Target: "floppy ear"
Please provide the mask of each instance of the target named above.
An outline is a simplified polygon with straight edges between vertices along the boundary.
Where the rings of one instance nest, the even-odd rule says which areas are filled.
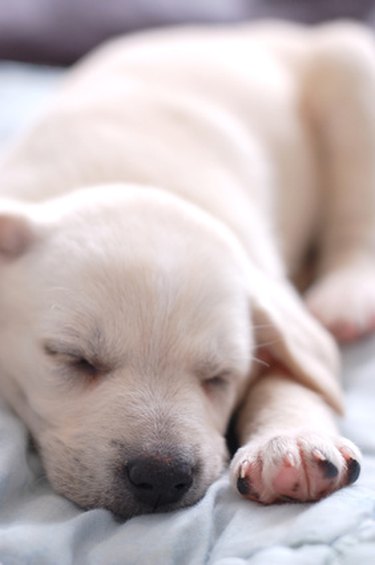
[[[252,277],[251,286],[254,324],[260,355],[267,360],[284,368],[291,377],[320,394],[339,413],[343,412],[342,392],[339,383],[339,375],[340,367],[338,351],[335,342],[329,333],[313,318],[304,305],[298,294],[286,279],[276,280],[257,271]]]
[[[14,258],[26,251],[36,237],[34,232],[33,223],[27,214],[24,206],[15,202],[7,201],[0,201],[0,258]]]

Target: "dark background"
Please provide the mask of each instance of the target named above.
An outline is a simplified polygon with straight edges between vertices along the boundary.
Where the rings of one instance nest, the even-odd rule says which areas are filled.
[[[315,23],[331,19],[352,18],[375,26],[375,0],[2,0],[0,6],[0,58],[31,62],[66,65],[71,63],[93,47],[108,37],[137,30],[176,24],[205,22],[210,23],[247,21],[262,18],[280,18],[309,23]]]

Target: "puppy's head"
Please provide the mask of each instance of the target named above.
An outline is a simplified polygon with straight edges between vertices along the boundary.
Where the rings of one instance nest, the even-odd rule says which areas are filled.
[[[167,510],[191,504],[202,496],[208,485],[221,473],[227,456],[223,437],[232,411],[245,385],[251,361],[252,337],[241,250],[224,227],[192,206],[155,189],[120,186],[86,190],[43,204],[4,210],[0,215],[0,366],[3,392],[33,433],[53,488],[84,507],[103,506],[124,517],[156,510]]]
[[[322,394],[337,408],[341,399],[335,378],[336,356],[330,339],[307,314],[290,288],[253,268],[235,237],[222,224],[186,202],[153,188],[118,186],[84,190],[44,204],[23,207],[3,202],[0,217],[0,364],[2,392],[30,428],[39,447],[49,479],[56,490],[84,507],[103,506],[124,517],[157,510],[168,510],[188,505],[199,499],[222,470],[227,457],[224,438],[228,421],[246,386],[255,344],[252,330],[256,329],[258,345],[266,345],[268,358],[284,366],[291,375]]]

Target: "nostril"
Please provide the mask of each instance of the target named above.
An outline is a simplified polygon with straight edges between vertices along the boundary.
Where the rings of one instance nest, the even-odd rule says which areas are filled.
[[[148,490],[152,490],[153,488],[152,484],[147,483],[143,482],[138,484],[137,483],[133,481],[133,484],[138,488]]]
[[[183,490],[191,487],[191,486],[193,482],[193,475],[192,471],[189,471],[189,473],[186,473],[183,480],[184,480],[184,482],[180,482],[175,484],[174,487],[178,490]]]
[[[176,502],[181,499],[193,484],[193,477],[194,473],[193,468],[187,461],[179,459],[175,460],[168,458],[167,459],[142,457],[129,461],[126,466],[126,473],[129,483],[134,495],[139,501],[155,507],[170,503]]]
[[[188,483],[180,483],[175,485],[174,484],[174,488],[178,489],[176,490],[181,490],[186,488],[187,484]]]

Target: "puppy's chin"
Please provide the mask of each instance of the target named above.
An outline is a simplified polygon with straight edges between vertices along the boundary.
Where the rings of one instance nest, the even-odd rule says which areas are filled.
[[[219,471],[215,473],[211,473],[210,479],[197,478],[196,483],[178,502],[160,503],[156,502],[155,504],[143,503],[138,500],[126,486],[122,485],[120,481],[112,480],[95,485],[93,482],[90,486],[86,481],[84,486],[74,485],[54,476],[50,481],[54,490],[74,503],[84,510],[91,510],[97,508],[103,508],[110,511],[119,520],[127,520],[135,516],[146,514],[171,512],[194,505],[204,496],[209,486],[220,476],[224,469],[224,464]]]
[[[197,502],[204,496],[205,491],[196,494],[196,496],[187,498],[177,503],[166,504],[153,507],[149,505],[140,503],[130,493],[116,485],[102,485],[103,492],[96,491],[92,493],[87,493],[72,491],[71,486],[58,483],[52,485],[55,491],[75,504],[84,511],[87,511],[101,508],[110,511],[118,521],[123,521],[128,520],[135,516],[156,513],[163,513],[170,512],[190,506]]]
[[[108,509],[119,519],[126,520],[138,515],[145,514],[170,512],[193,505],[203,497],[208,488],[222,473],[228,460],[224,439],[219,442],[217,437],[205,454],[202,446],[188,445],[181,449],[181,445],[165,450],[151,451],[151,455],[138,449],[120,450],[105,457],[95,445],[85,451],[68,447],[58,440],[39,449],[47,476],[54,490],[67,498],[85,510],[100,508]]]
[[[117,520],[122,521],[128,520],[136,516],[149,514],[166,513],[190,507],[202,499],[211,483],[210,483],[194,490],[178,502],[174,503],[162,504],[151,506],[147,504],[143,504],[136,500],[135,497],[128,493],[124,493],[124,490],[119,489],[118,487],[111,489],[111,494],[107,497],[99,496],[97,500],[94,499],[85,504],[85,500],[75,500],[70,498],[69,494],[61,493],[84,510],[89,510],[97,508],[103,508],[110,511],[114,515]]]

